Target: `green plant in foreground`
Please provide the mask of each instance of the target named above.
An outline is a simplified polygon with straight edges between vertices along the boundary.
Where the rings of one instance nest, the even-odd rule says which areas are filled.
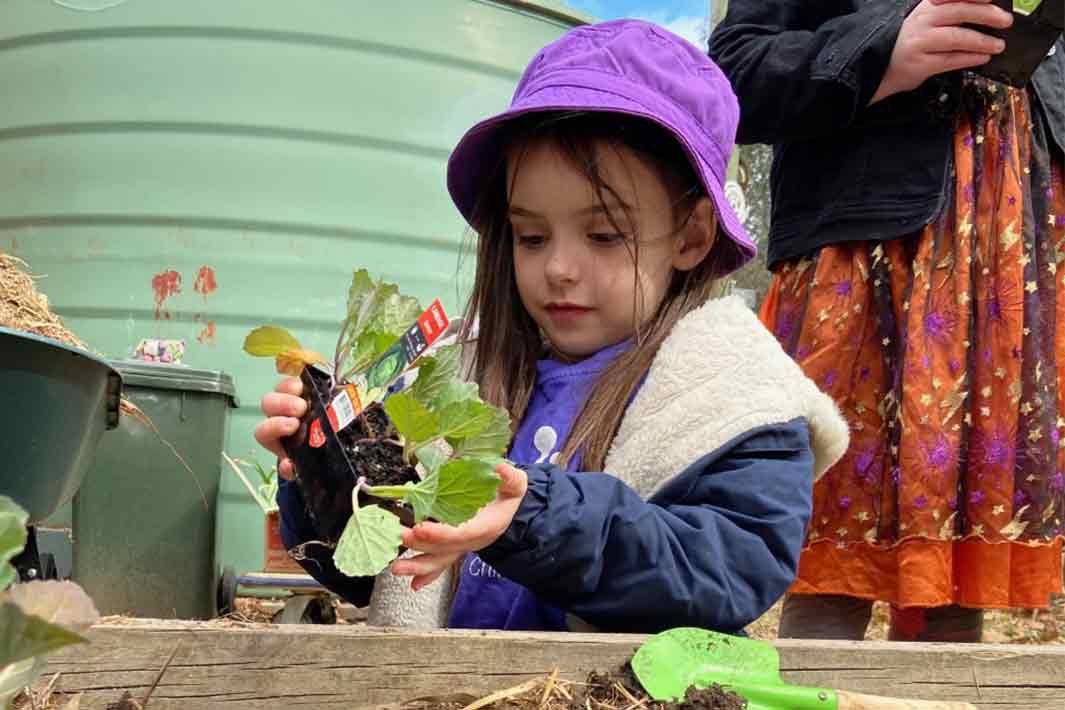
[[[16,695],[35,680],[44,669],[43,655],[65,646],[86,641],[80,634],[99,619],[99,615],[91,600],[78,585],[68,581],[39,581],[16,583],[17,573],[11,562],[25,547],[27,513],[10,498],[0,495],[0,708],[9,709]]]
[[[397,501],[409,508],[416,522],[430,519],[456,526],[468,520],[494,498],[500,481],[494,471],[512,436],[508,412],[480,400],[477,386],[461,380],[461,346],[442,347],[433,355],[417,359],[418,374],[412,386],[386,397],[388,378],[367,377],[367,372],[391,371],[397,344],[423,311],[415,299],[401,295],[396,285],[373,280],[364,269],[354,273],[348,297],[348,311],[339,335],[333,364],[330,397],[355,382],[359,407],[381,406],[399,437],[404,464],[415,467],[421,480],[400,485],[377,485],[361,476],[351,492],[353,513],[337,543],[333,557],[339,571],[351,576],[372,576],[386,568],[400,549],[403,529],[398,517],[377,504],[359,505],[361,494]],[[274,357],[280,372],[297,375],[306,366],[324,363],[321,357],[304,349],[295,337],[279,326],[264,326],[249,333],[243,349],[251,355]],[[367,455],[374,446],[386,446],[385,437],[360,444],[360,455]],[[300,477],[313,476],[314,472],[300,471]],[[350,435],[350,429],[341,429],[339,436]]]

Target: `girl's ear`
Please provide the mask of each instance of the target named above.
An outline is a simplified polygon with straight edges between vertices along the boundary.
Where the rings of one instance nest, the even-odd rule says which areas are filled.
[[[717,231],[717,214],[709,197],[702,197],[696,204],[689,219],[676,236],[672,266],[679,271],[690,271],[700,264],[708,255],[715,242]]]

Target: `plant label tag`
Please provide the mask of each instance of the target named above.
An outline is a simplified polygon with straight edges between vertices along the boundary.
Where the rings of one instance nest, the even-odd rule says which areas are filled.
[[[325,444],[326,440],[319,419],[315,419],[312,423],[310,427],[308,442],[312,448],[319,448]]]
[[[437,299],[430,306],[419,318],[417,323],[426,343],[423,349],[418,354],[420,355],[424,349],[431,345],[445,332],[449,324],[449,320],[440,301]]]
[[[436,300],[417,320],[365,373],[358,383],[363,385],[364,391],[387,387],[392,383],[445,332],[450,322],[440,301]]]
[[[327,409],[327,416],[334,431],[339,432],[348,426],[362,411],[361,401],[357,390],[354,386],[348,385],[337,394]]]

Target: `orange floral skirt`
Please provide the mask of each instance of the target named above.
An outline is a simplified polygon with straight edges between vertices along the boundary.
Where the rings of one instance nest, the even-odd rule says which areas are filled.
[[[811,378],[836,401],[851,427],[852,443],[846,456],[814,485],[814,510],[793,593],[838,594],[887,601],[899,607],[931,607],[952,604],[979,608],[1042,607],[1062,588],[1062,540],[1065,535],[1065,384],[1059,384],[1057,364],[1065,364],[1065,192],[1061,156],[1027,92],[975,79],[968,82],[955,138],[953,192],[941,217],[918,234],[890,241],[840,243],[778,268],[762,310],[762,319]]]

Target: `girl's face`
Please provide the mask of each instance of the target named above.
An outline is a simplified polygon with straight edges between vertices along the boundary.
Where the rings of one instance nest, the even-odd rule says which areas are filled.
[[[625,205],[605,191],[602,202],[591,182],[549,141],[540,140],[512,151],[508,159],[509,217],[512,226],[515,276],[522,304],[560,355],[580,359],[633,336],[638,326],[653,315],[663,299],[675,269],[692,269],[705,257],[712,243],[713,228],[706,229],[705,219],[695,219],[692,228],[676,229],[672,196],[656,170],[627,147],[596,146],[600,176]],[[694,215],[708,212],[708,201],[704,199]]]

